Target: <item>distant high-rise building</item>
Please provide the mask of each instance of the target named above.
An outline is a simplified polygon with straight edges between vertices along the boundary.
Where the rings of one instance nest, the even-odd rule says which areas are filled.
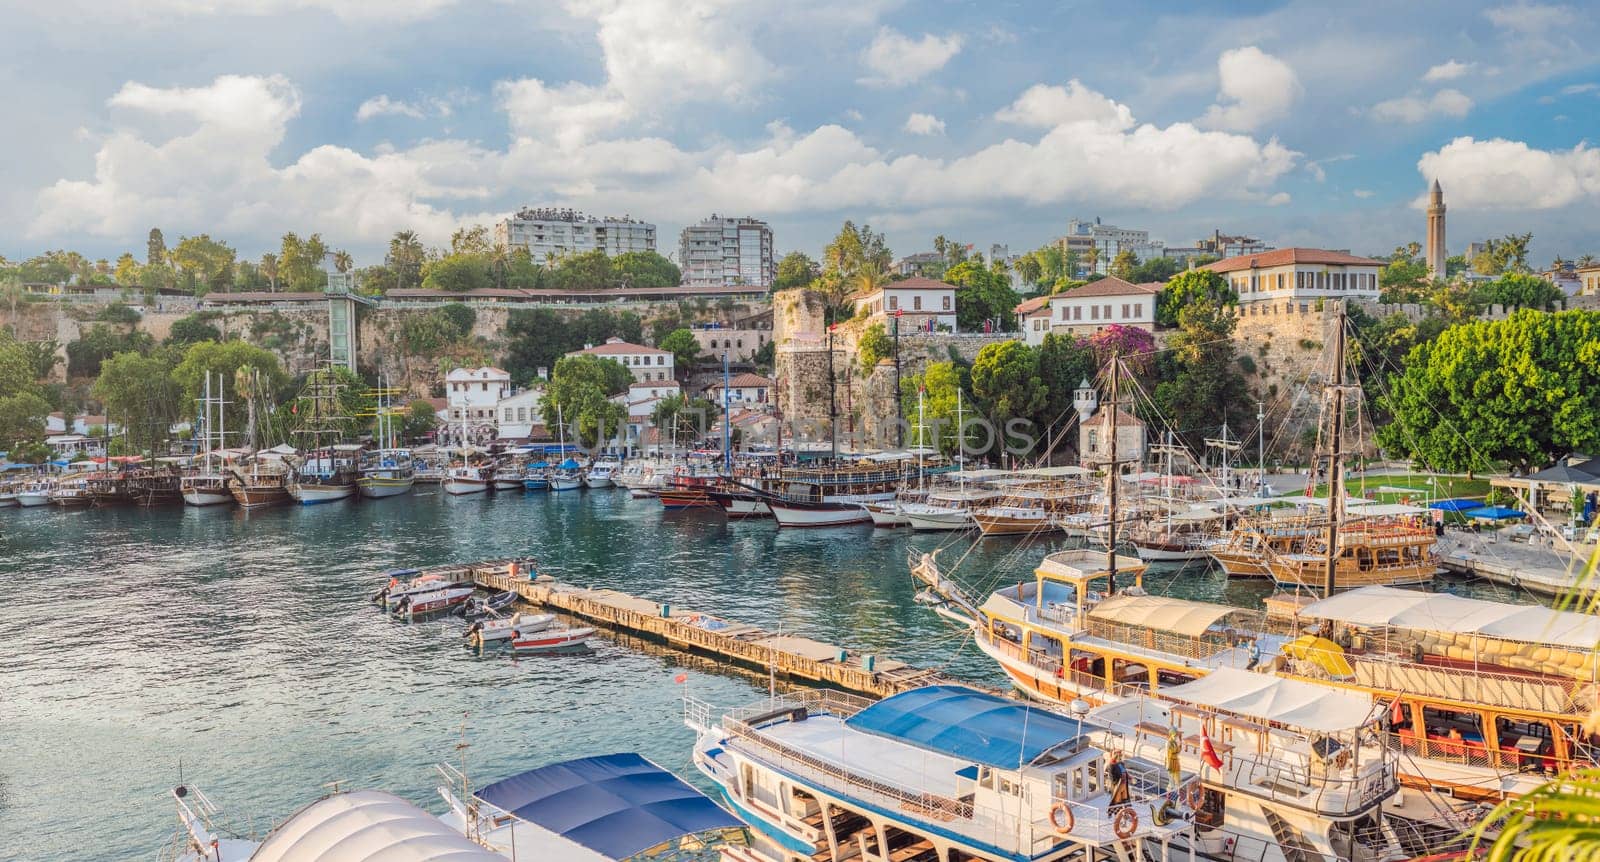
[[[724,217],[713,214],[709,219],[684,228],[680,237],[679,263],[685,285],[746,285],[770,288],[776,277],[776,266],[773,255],[773,235],[768,223],[757,219]]]
[[[1435,278],[1444,278],[1447,273],[1446,226],[1446,210],[1439,181],[1435,179],[1430,192],[1430,198],[1427,210],[1427,233],[1425,251],[1425,258],[1430,277]]]
[[[1119,252],[1132,251],[1141,262],[1164,255],[1164,242],[1151,240],[1148,231],[1121,228],[1103,223],[1097,216],[1093,221],[1074,219],[1069,220],[1066,235],[1069,248],[1073,237],[1088,238],[1095,251],[1095,271],[1103,274],[1109,272],[1109,267]]]
[[[656,251],[656,225],[628,218],[591,217],[572,209],[548,208],[525,209],[495,225],[495,242],[509,249],[526,248],[536,262],[542,263],[565,255],[600,250],[611,256],[629,252]]]

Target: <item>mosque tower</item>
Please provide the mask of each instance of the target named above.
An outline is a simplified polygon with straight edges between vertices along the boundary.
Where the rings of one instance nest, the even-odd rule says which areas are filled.
[[[1443,279],[1446,275],[1446,210],[1439,181],[1435,179],[1430,192],[1429,204],[1427,210],[1427,233],[1425,249],[1425,260],[1430,278]]]

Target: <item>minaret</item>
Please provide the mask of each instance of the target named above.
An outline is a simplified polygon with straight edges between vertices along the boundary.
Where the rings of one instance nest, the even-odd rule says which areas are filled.
[[[1425,250],[1425,260],[1430,278],[1441,279],[1446,276],[1447,266],[1445,206],[1439,181],[1435,179],[1430,192],[1429,204],[1427,210],[1427,234]]]

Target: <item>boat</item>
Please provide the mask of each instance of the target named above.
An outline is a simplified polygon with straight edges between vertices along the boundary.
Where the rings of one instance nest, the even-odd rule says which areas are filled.
[[[19,505],[17,501],[17,494],[21,484],[13,482],[0,482],[0,508],[15,507]]]
[[[522,482],[524,490],[531,491],[547,491],[551,488],[548,476],[549,463],[543,460],[526,464],[522,472]]]
[[[156,466],[140,466],[128,472],[128,494],[137,505],[148,507],[182,505],[183,500],[180,482],[181,478],[176,463],[176,459],[159,459]]]
[[[943,685],[913,689],[876,701],[825,690],[781,694],[714,719],[710,704],[686,697],[685,722],[695,731],[694,764],[718,789],[729,808],[786,858],[841,862],[848,860],[1011,860],[1172,859],[1175,849],[1193,841],[1193,815],[1181,801],[1196,797],[1199,784],[1192,774],[1173,774],[1148,759],[1114,756],[1092,743],[1093,726],[1081,719],[961,686]]]
[[[415,484],[441,484],[448,467],[448,458],[433,445],[426,445],[412,450]]]
[[[55,480],[47,477],[40,477],[23,482],[16,490],[14,499],[20,507],[41,507],[49,504],[51,492],[55,484]]]
[[[361,446],[344,444],[313,450],[297,458],[291,456],[289,460],[292,468],[286,477],[284,487],[291,499],[304,505],[322,504],[351,498],[358,493],[357,476]]]
[[[1144,521],[1126,532],[1126,542],[1132,546],[1140,560],[1146,562],[1190,562],[1204,560],[1211,555],[1215,539],[1211,530],[1222,523],[1223,514],[1209,508],[1193,508],[1178,512],[1172,512],[1155,520]]]
[[[693,468],[685,466],[678,469],[657,492],[656,496],[664,508],[670,510],[704,508],[720,508],[718,502],[710,497],[710,492],[717,482],[715,477],[698,474]]]
[[[227,504],[234,501],[228,486],[228,477],[225,473],[207,470],[180,476],[180,492],[185,503],[191,506],[201,507]]]
[[[1319,527],[1303,514],[1275,516],[1271,513],[1242,516],[1227,535],[1212,542],[1208,548],[1209,555],[1223,570],[1229,579],[1270,579],[1272,575],[1269,560],[1280,556],[1304,553]]]
[[[493,474],[493,467],[482,461],[474,463],[466,462],[455,464],[449,467],[441,484],[441,488],[448,494],[460,496],[487,492],[490,488]]]
[[[989,489],[946,488],[930,491],[925,501],[904,503],[900,507],[900,512],[913,530],[926,531],[962,531],[977,528],[974,512],[999,498],[999,492]]]
[[[525,459],[519,459],[514,456],[505,456],[493,461],[489,476],[489,488],[494,491],[520,491],[525,490],[524,479],[527,467]]]
[[[93,504],[94,496],[88,485],[88,480],[82,476],[60,478],[49,493],[48,498],[51,505],[63,508],[87,508]]]
[[[184,470],[179,479],[180,495],[186,505],[200,507],[229,504],[233,499],[228,488],[228,477],[224,469],[225,429],[225,406],[221,376],[217,375],[217,388],[215,397],[212,390],[213,374],[207,369],[201,401],[201,415],[197,430],[200,436],[201,452],[194,463]]]
[[[744,850],[752,839],[743,823],[683,780],[636,753],[624,752],[568,760],[533,769],[478,787],[452,766],[438,767],[448,783],[438,789],[449,810],[441,819],[505,859],[544,860],[551,862],[720,862],[724,849]]]
[[[621,465],[613,458],[599,458],[593,462],[583,476],[583,482],[586,487],[593,489],[601,489],[614,487],[613,478]]]
[[[914,467],[908,468],[898,464],[871,463],[866,465],[840,465],[783,469],[773,481],[774,491],[764,493],[764,499],[780,527],[822,527],[869,523],[873,518],[862,504],[894,500],[901,489],[921,480],[927,471]]]
[[[270,455],[266,452],[257,452],[247,464],[230,466],[227,488],[237,504],[243,509],[254,510],[288,503],[290,499],[286,484],[289,468],[280,456]]]
[[[129,458],[109,458],[105,469],[87,476],[89,488],[94,497],[95,505],[101,507],[120,505],[132,502],[125,465],[143,460],[137,457]]]
[[[583,475],[581,467],[577,461],[571,458],[567,458],[548,474],[548,489],[553,492],[559,492],[579,489],[583,482]]]
[[[722,508],[725,515],[732,520],[758,519],[772,517],[772,512],[761,494],[733,484],[706,487],[705,496]]]
[[[909,521],[901,511],[901,501],[898,494],[895,499],[862,503],[861,508],[866,511],[874,526],[878,528],[893,528],[905,526],[909,526]]]
[[[386,448],[364,453],[359,463],[357,483],[362,498],[384,498],[402,495],[410,492],[416,481],[416,473],[411,454],[407,449]]]
[[[547,630],[555,623],[556,617],[552,614],[519,614],[490,616],[475,620],[463,631],[462,637],[475,647],[482,647],[486,645],[533,635]]]
[[[577,627],[575,628],[548,628],[538,631],[516,633],[510,640],[512,649],[518,653],[542,653],[576,649],[584,645],[588,638],[596,632],[593,627]]]
[[[518,597],[514,591],[507,590],[484,597],[475,597],[460,609],[459,613],[468,620],[472,621],[485,617],[495,616],[514,605]]]
[[[391,615],[413,621],[452,610],[468,601],[477,592],[474,584],[458,584],[444,583],[427,588],[410,588],[387,600],[387,610]]]

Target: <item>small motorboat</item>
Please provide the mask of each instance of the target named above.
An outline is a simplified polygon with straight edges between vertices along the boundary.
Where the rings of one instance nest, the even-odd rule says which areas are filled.
[[[462,636],[475,648],[504,641],[529,638],[550,628],[555,622],[556,618],[554,614],[517,614],[480,619],[474,622],[465,629]]]
[[[470,621],[499,614],[508,609],[514,604],[518,597],[516,593],[509,590],[486,597],[475,597],[460,608],[460,614]]]
[[[407,592],[389,604],[390,615],[404,618],[411,621],[451,610],[468,601],[475,593],[476,587],[472,585],[450,584],[443,584],[432,589]]]
[[[417,569],[401,569],[384,573],[389,577],[387,584],[371,598],[373,602],[384,606],[386,610],[392,609],[402,598],[411,595],[434,591],[446,587],[473,587],[472,582],[462,580],[437,572],[424,573]],[[409,576],[415,576],[408,580],[401,580]],[[457,571],[450,574],[461,574]]]
[[[552,652],[581,646],[596,630],[591,627],[548,629],[536,632],[521,632],[520,636],[514,635],[511,639],[512,648],[518,653],[535,653]]]

